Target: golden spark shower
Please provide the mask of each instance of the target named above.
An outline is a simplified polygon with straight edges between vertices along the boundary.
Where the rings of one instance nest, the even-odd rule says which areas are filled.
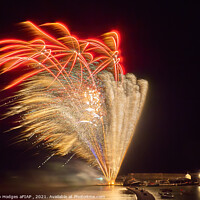
[[[60,23],[48,23],[37,26],[29,21],[21,23],[29,30],[28,35],[33,36],[32,40],[28,41],[13,39],[0,40],[0,66],[1,74],[16,74],[14,79],[3,88],[4,92],[14,87],[18,88],[16,93],[12,97],[14,100],[10,103],[10,107],[5,116],[8,117],[17,115],[21,118],[13,130],[21,128],[23,131],[18,138],[18,142],[31,141],[33,148],[40,144],[52,152],[52,156],[57,155],[64,156],[68,154],[76,155],[88,161],[91,165],[96,167],[101,170],[107,181],[110,183],[115,181],[133,135],[144,104],[148,86],[148,82],[142,79],[138,81],[133,74],[125,74],[124,70],[120,62],[119,39],[119,33],[114,31],[104,34],[98,39],[80,39],[72,35],[66,26]]]

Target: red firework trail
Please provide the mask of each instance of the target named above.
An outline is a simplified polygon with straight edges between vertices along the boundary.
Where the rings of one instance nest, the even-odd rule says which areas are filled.
[[[0,57],[0,61],[1,73],[5,73],[18,68],[23,69],[28,69],[28,73],[27,71],[21,75],[3,89],[8,89],[20,83],[28,78],[41,72],[46,71],[52,75],[55,80],[59,81],[58,77],[61,75],[63,78],[70,77],[74,67],[78,65],[81,71],[80,78],[80,85],[83,80],[83,71],[87,71],[88,79],[91,79],[94,83],[93,76],[105,69],[113,73],[116,81],[120,80],[124,73],[124,69],[120,63],[119,52],[119,34],[115,31],[109,32],[103,35],[102,36],[102,41],[95,39],[87,39],[83,40],[71,35],[67,27],[61,23],[47,23],[37,26],[29,21],[21,23],[25,26],[36,36],[33,40],[27,41],[12,39],[1,40],[0,43],[1,48],[0,49],[1,54]],[[55,31],[62,37],[54,37],[44,31],[40,27],[45,27]],[[56,70],[56,74],[52,72]]]

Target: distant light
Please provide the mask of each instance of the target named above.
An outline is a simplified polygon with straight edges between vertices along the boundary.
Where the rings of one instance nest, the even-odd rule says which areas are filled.
[[[98,180],[103,181],[103,177],[99,177],[101,178],[97,178]]]
[[[185,176],[185,178],[190,179],[191,181],[191,176],[188,172]]]

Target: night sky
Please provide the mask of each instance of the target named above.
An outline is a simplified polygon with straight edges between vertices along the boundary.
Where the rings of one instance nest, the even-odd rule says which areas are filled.
[[[126,72],[134,73],[139,78],[143,78],[149,81],[149,90],[145,106],[134,136],[119,174],[126,174],[129,172],[179,172],[196,171],[200,169],[199,142],[199,113],[197,109],[199,102],[198,96],[199,90],[198,86],[199,80],[198,68],[199,34],[197,33],[199,24],[199,6],[191,1],[136,1],[122,1],[119,3],[116,1],[72,1],[64,0],[20,1],[12,1],[8,0],[1,2],[0,10],[0,39],[13,37],[23,39],[23,34],[20,29],[16,24],[23,21],[30,20],[37,24],[59,21],[64,23],[68,26],[71,33],[81,38],[96,37],[106,32],[113,30],[118,30],[121,34],[121,51]],[[15,170],[36,162],[35,167],[42,159],[42,152],[39,157],[31,155],[34,152],[24,153],[25,147],[17,145],[10,146],[12,136],[3,134],[3,130],[7,129],[10,125],[0,122],[0,130],[1,134],[0,139],[0,171],[2,172],[8,169]],[[1,85],[6,81],[6,77],[1,77]],[[5,95],[1,94],[0,99]]]

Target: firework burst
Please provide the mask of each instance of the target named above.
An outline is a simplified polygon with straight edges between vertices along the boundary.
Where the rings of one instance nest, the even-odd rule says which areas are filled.
[[[93,165],[99,167],[106,178],[109,182],[115,180],[132,137],[145,100],[148,85],[145,80],[139,80],[138,82],[133,74],[124,75],[123,67],[120,65],[119,50],[119,35],[115,32],[110,32],[103,35],[101,40],[91,39],[81,40],[76,37],[71,35],[68,29],[62,23],[48,23],[41,25],[41,27],[56,30],[56,34],[60,37],[54,37],[35,25],[31,22],[24,22],[23,25],[27,27],[35,36],[33,40],[29,41],[25,41],[12,39],[0,41],[1,49],[0,63],[1,69],[1,73],[10,73],[15,70],[21,70],[20,76],[7,85],[4,90],[11,88],[17,85],[21,86],[19,90],[15,95],[15,99],[5,116],[20,115],[20,125],[14,128],[25,128],[18,141],[31,140],[33,145],[41,144],[53,151],[53,155],[65,155],[72,152],[87,160]]]

